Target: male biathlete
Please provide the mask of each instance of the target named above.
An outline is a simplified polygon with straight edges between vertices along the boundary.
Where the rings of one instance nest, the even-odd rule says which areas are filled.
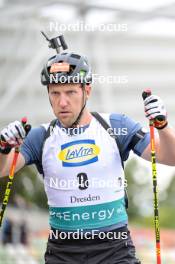
[[[11,123],[1,131],[0,136],[9,144],[0,148],[0,173],[2,177],[8,175],[13,156],[15,146],[21,146],[16,168],[16,172],[26,165],[35,164],[39,172],[43,174],[44,185],[48,200],[50,219],[50,234],[45,255],[45,263],[50,264],[108,264],[135,264],[140,262],[135,255],[135,249],[127,227],[128,221],[126,206],[124,175],[122,161],[127,160],[130,150],[146,160],[150,160],[150,135],[142,129],[141,125],[124,115],[115,113],[111,114],[101,114],[102,119],[114,130],[113,137],[99,119],[88,110],[86,103],[91,93],[91,87],[92,77],[91,70],[86,58],[77,54],[64,52],[51,57],[41,72],[41,83],[47,87],[50,103],[56,119],[50,123],[32,129],[27,136],[22,124],[18,121]],[[164,116],[163,121],[157,121],[153,124],[157,128],[156,145],[157,161],[162,164],[175,165],[175,132],[168,126],[166,110],[162,101],[158,96],[152,95],[144,100],[146,118],[156,120],[156,116]],[[116,131],[118,140],[114,136]]]

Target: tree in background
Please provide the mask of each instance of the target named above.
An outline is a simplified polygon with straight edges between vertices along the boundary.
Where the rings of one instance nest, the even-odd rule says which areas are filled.
[[[38,207],[41,209],[46,209],[47,207],[47,200],[45,192],[43,183],[42,176],[36,173],[36,171],[33,166],[26,166],[17,173],[15,174],[15,178],[13,184],[9,203],[14,205],[18,207],[29,207],[33,208]],[[0,202],[2,201],[6,186],[7,181],[7,177],[4,177],[0,179]]]
[[[125,172],[128,184],[129,207],[128,212],[131,223],[138,225],[147,226],[152,227],[154,223],[153,222],[153,205],[154,207],[153,198],[152,176],[149,170],[145,167],[140,165],[140,163],[136,159],[132,159],[127,162],[125,169]],[[175,193],[175,174],[171,180],[167,188],[159,192],[159,207],[160,223],[161,227],[171,228],[175,228],[175,197],[174,199]]]

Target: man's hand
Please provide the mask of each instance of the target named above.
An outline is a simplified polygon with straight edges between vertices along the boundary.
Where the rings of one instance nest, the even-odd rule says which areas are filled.
[[[22,144],[24,137],[25,139],[26,133],[26,132],[21,122],[17,121],[16,121],[12,123],[11,123],[5,128],[0,132],[0,153],[5,154],[9,154],[12,148],[20,145],[21,144]]]
[[[150,120],[153,120],[153,124],[155,128],[160,129],[162,129],[167,126],[168,122],[167,121],[167,113],[163,102],[160,97],[159,97],[155,95],[150,95],[144,100],[145,112],[146,117]]]

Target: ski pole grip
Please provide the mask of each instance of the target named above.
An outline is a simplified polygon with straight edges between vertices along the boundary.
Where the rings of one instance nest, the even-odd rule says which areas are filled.
[[[27,124],[27,118],[25,117],[23,117],[21,121],[22,124],[26,132],[26,136],[28,134],[31,129],[31,125],[29,124]]]
[[[143,91],[142,96],[143,100],[144,100],[152,94],[150,89],[145,89],[147,90]],[[157,116],[156,120],[159,122],[161,122],[165,120],[165,116],[161,115]]]
[[[29,124],[27,124],[27,118],[25,117],[24,116],[21,120],[21,122],[26,133],[26,136],[28,134],[31,129],[31,125]],[[11,146],[6,142],[6,141],[3,135],[1,135],[0,138],[0,146],[5,147]]]
[[[145,89],[147,90],[143,91],[142,96],[143,100],[144,100],[149,96],[151,95],[151,90],[149,89]]]

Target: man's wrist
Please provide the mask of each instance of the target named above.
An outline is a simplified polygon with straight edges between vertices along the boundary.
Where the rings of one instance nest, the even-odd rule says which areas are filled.
[[[169,121],[165,120],[160,122],[156,121],[154,123],[154,127],[159,130],[161,130],[165,128],[166,126],[167,128],[168,122]]]

